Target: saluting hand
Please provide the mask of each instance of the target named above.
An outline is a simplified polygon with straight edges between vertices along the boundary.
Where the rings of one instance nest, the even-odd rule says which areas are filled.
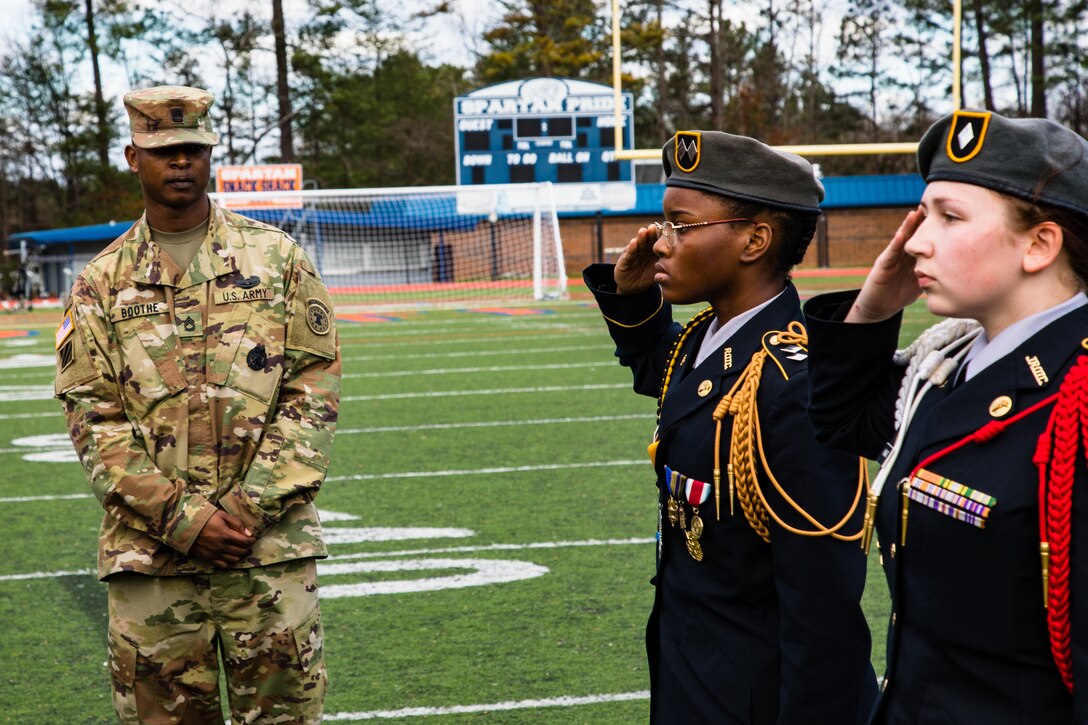
[[[249,553],[256,539],[238,518],[222,510],[217,510],[207,522],[190,549],[189,553],[219,568],[227,568],[233,566]]]
[[[877,258],[863,286],[846,318],[846,322],[872,323],[888,319],[920,297],[921,290],[914,272],[915,260],[903,248],[925,219],[925,213],[919,208],[908,213],[890,242]]]
[[[621,294],[633,294],[644,291],[654,284],[655,266],[658,258],[652,248],[658,237],[656,229],[652,227],[641,227],[635,237],[631,239],[617,261],[614,270],[614,277],[617,287],[617,292]]]

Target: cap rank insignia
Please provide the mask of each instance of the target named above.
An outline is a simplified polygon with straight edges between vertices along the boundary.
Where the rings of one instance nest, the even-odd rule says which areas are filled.
[[[947,139],[947,155],[953,162],[962,163],[968,161],[978,154],[983,146],[991,114],[987,112],[956,111],[953,116]]]
[[[676,133],[674,157],[677,167],[684,172],[692,172],[699,166],[701,151],[701,133],[693,131],[680,131]]]

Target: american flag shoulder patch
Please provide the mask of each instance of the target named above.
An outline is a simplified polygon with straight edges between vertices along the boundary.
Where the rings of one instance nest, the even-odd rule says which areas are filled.
[[[55,334],[55,348],[59,349],[64,342],[68,339],[74,330],[74,324],[71,311],[67,311]]]

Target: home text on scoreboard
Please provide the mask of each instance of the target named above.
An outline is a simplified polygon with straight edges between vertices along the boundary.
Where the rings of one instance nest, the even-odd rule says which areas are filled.
[[[457,183],[462,185],[537,182],[576,183],[633,181],[632,162],[615,159],[614,130],[615,126],[613,90],[609,86],[572,79],[534,78],[489,86],[455,99],[454,115],[457,165]],[[625,149],[633,146],[633,99],[631,93],[622,93],[620,118]]]

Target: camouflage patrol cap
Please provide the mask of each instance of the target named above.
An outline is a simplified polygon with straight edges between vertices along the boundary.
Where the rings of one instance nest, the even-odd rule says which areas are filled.
[[[925,134],[919,144],[917,158],[919,171],[926,182],[945,180],[977,185],[1033,202],[1040,202],[1088,215],[1088,140],[1056,122],[1037,118],[1010,119],[989,111],[959,110],[937,121]]]
[[[819,213],[824,190],[810,163],[797,155],[776,150],[753,138],[716,131],[680,131],[663,146],[662,158],[667,186],[689,188],[752,202],[776,208],[813,213]]]
[[[133,145],[142,148],[154,148],[182,144],[218,145],[218,135],[212,131],[209,109],[215,98],[207,91],[199,88],[180,86],[158,86],[126,93],[123,100],[130,120]]]

